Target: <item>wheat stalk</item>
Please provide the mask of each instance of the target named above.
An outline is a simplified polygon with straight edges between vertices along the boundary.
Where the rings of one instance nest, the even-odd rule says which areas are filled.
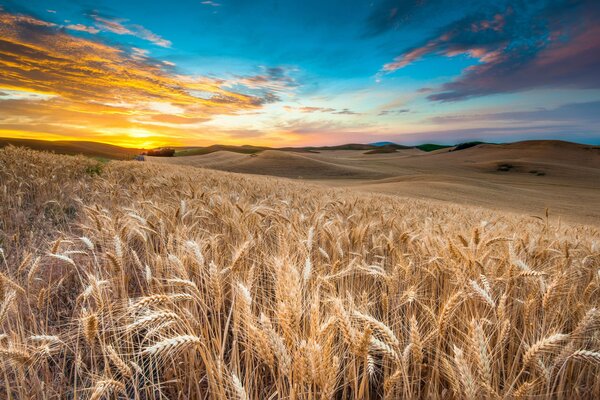
[[[200,338],[192,335],[182,335],[163,340],[151,346],[146,347],[141,354],[157,357],[175,354],[186,349],[195,347],[201,344]]]
[[[91,395],[89,400],[98,400],[113,393],[125,393],[125,385],[118,381],[111,379],[104,379],[97,382],[94,387]]]

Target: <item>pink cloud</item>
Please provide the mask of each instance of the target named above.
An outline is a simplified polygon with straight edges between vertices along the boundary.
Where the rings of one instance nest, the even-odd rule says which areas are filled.
[[[382,69],[387,72],[392,72],[405,67],[410,64],[416,61],[435,50],[439,42],[443,38],[439,38],[441,39],[429,41],[425,46],[414,49],[403,55],[395,58],[393,62],[385,64]]]
[[[584,30],[567,41],[558,41],[552,42],[545,48],[523,60],[515,59],[508,54],[498,52],[487,54],[488,62],[473,66],[465,71],[463,75],[457,79],[444,85],[439,89],[443,92],[430,95],[429,100],[452,101],[485,94],[511,92],[539,87],[569,87],[600,88],[600,75],[596,72],[600,70],[600,25]],[[518,66],[513,65],[518,62]]]

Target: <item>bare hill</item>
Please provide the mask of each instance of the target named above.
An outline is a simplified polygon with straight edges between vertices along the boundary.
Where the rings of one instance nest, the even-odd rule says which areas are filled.
[[[236,153],[220,151],[205,155],[169,158],[149,158],[151,161],[216,169],[224,171],[262,175],[270,175],[290,178],[309,179],[374,179],[388,177],[389,175],[372,169],[347,165],[326,158],[319,155],[277,150],[266,150],[256,154],[245,155]]]
[[[113,159],[129,159],[142,152],[142,150],[122,147],[103,143],[84,141],[54,141],[26,139],[0,138],[0,148],[10,145],[26,147],[35,150],[54,152],[60,154],[76,155],[79,154],[89,156]]]
[[[327,150],[316,153],[296,153],[268,150],[252,156],[238,154],[185,157],[159,160],[163,162],[196,166],[234,172],[307,179],[331,186],[345,187],[356,190],[393,194],[402,196],[440,200],[461,204],[468,204],[540,215],[549,207],[550,212],[569,220],[600,225],[600,147],[557,141],[525,141],[508,144],[480,144],[458,151],[451,148],[428,152],[412,148],[389,153],[365,154],[364,150]]]

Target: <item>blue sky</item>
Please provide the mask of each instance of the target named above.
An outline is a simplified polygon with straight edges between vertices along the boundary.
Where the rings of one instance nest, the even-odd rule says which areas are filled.
[[[474,1],[434,0],[324,1],[225,0],[145,1],[38,1],[19,2],[0,0],[0,73],[0,136],[35,138],[92,140],[131,146],[175,145],[223,143],[277,145],[306,145],[389,140],[410,144],[425,142],[453,143],[470,140],[503,141],[550,138],[600,144],[600,27],[600,3],[593,0]]]

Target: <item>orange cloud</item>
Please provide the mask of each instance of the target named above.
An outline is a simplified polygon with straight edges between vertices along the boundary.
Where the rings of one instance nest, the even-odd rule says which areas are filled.
[[[94,140],[130,146],[175,144],[188,142],[201,143],[204,137],[192,132],[201,131],[203,122],[217,115],[229,115],[260,108],[264,104],[278,99],[269,90],[274,84],[268,80],[248,78],[248,82],[254,82],[252,87],[245,86],[238,80],[232,82],[211,78],[175,74],[172,68],[160,61],[146,57],[143,52],[118,47],[72,35],[51,23],[28,16],[11,14],[0,10],[0,91],[5,95],[0,94],[0,136]],[[262,82],[263,89],[261,96],[248,94]],[[70,28],[83,31],[85,27]]]

